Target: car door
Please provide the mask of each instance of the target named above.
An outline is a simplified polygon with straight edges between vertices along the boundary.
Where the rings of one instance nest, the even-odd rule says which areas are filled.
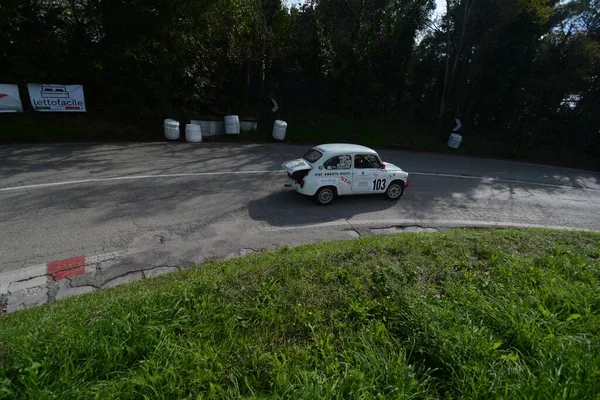
[[[389,179],[381,168],[381,162],[377,156],[372,154],[356,154],[354,157],[353,169],[352,192],[355,193],[382,193],[386,190]]]
[[[352,156],[349,154],[340,154],[331,157],[322,164],[323,169],[319,171],[321,178],[321,186],[329,184],[336,186],[339,195],[351,194],[352,166]]]

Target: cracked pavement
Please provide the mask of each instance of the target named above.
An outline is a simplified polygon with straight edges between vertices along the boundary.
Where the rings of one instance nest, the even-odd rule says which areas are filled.
[[[49,301],[183,268],[210,260],[241,256],[283,246],[359,237],[375,234],[446,229],[463,226],[541,226],[595,230],[600,229],[600,177],[598,173],[540,165],[435,154],[380,150],[383,159],[400,166],[410,173],[410,185],[400,202],[390,202],[379,196],[338,197],[329,207],[319,207],[310,200],[283,187],[287,180],[284,172],[278,172],[281,162],[301,156],[310,146],[275,144],[260,145],[215,143],[136,143],[132,144],[79,144],[0,147],[0,307],[22,308],[41,300]],[[18,274],[31,266],[82,255],[87,257],[114,254],[85,267],[85,274],[62,280],[42,282],[39,276]],[[21,280],[2,282],[2,276],[22,276]]]

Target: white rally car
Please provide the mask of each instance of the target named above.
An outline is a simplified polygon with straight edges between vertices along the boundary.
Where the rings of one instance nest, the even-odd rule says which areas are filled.
[[[335,196],[380,193],[391,200],[398,200],[409,185],[408,174],[399,167],[389,163],[382,162],[377,152],[364,146],[351,144],[322,144],[311,149],[302,158],[288,161],[282,164],[292,182],[286,186],[291,187],[297,192],[309,196],[313,196],[320,205],[329,205]]]

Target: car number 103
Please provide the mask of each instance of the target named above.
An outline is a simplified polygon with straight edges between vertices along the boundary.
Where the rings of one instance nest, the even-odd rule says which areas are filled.
[[[386,179],[376,179],[372,181],[373,187],[372,191],[379,190],[385,190],[386,186]]]

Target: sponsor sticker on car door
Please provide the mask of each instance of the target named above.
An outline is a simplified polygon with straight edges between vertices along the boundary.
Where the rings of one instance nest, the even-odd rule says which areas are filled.
[[[352,191],[359,193],[380,192],[384,192],[387,187],[388,181],[382,171],[380,162],[376,156],[371,154],[357,154],[354,158],[353,180],[352,187]]]

